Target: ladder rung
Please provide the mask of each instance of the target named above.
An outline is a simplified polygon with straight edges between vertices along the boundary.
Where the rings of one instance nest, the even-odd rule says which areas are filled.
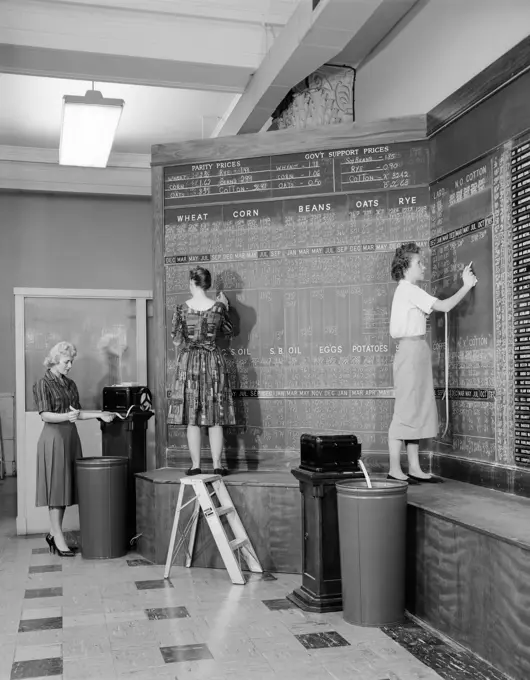
[[[233,551],[239,548],[244,545],[248,544],[249,540],[248,538],[238,538],[229,542],[230,547]]]
[[[220,506],[222,507],[217,507],[216,509],[218,516],[223,516],[229,513],[234,511],[234,507],[232,506]]]

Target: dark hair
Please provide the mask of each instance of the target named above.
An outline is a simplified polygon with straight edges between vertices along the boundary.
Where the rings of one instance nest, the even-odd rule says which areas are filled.
[[[420,253],[420,247],[414,242],[409,242],[403,244],[397,248],[391,265],[391,275],[393,280],[398,281],[403,279],[406,271],[409,267],[411,262],[412,256]]]
[[[205,268],[201,267],[196,267],[190,271],[190,280],[194,282],[197,286],[201,288],[205,291],[211,288],[211,275],[209,270]]]

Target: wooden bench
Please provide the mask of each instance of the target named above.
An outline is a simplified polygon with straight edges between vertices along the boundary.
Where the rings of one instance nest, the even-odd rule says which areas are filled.
[[[407,566],[407,609],[412,614],[517,680],[528,680],[530,676],[530,499],[447,479],[444,484],[409,487],[408,501]]]

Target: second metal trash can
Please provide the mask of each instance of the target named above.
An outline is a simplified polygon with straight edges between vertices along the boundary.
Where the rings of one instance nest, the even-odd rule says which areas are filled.
[[[368,488],[365,479],[337,483],[337,494],[343,601],[343,617],[349,623],[362,626],[377,626],[395,624],[403,619],[405,604],[405,562],[406,540],[407,483],[378,477],[371,477],[372,488]]]
[[[87,559],[105,559],[121,557],[126,554],[128,541],[127,528],[128,460],[122,457],[90,457],[76,460],[76,465],[82,556]]]

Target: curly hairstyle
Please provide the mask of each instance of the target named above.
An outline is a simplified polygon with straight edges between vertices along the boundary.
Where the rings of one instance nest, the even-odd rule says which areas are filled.
[[[190,280],[194,282],[197,286],[201,288],[205,291],[211,288],[211,275],[209,270],[205,268],[198,266],[191,270],[190,271]]]
[[[397,248],[391,265],[391,275],[393,280],[398,281],[403,279],[406,271],[409,267],[411,262],[412,256],[420,253],[420,247],[414,242],[409,242],[403,244]]]
[[[63,356],[69,358],[73,361],[77,354],[77,349],[73,344],[65,341],[61,341],[51,348],[43,363],[46,368],[50,368],[58,363]]]

